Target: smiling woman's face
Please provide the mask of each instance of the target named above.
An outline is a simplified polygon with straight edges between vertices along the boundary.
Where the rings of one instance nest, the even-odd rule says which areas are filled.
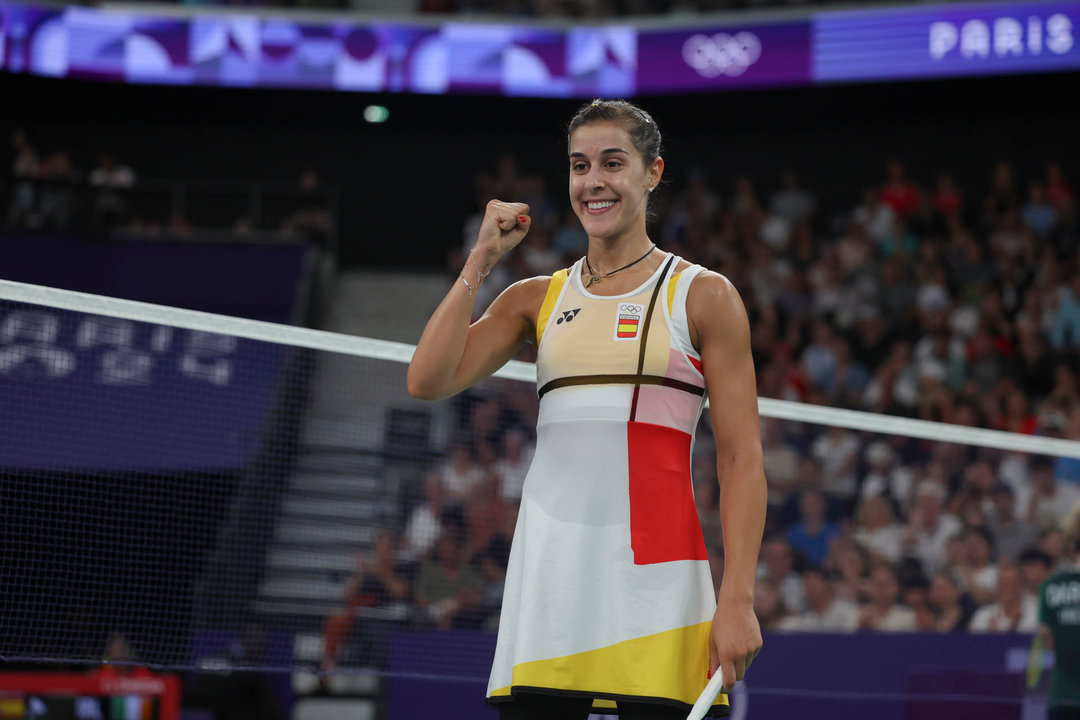
[[[650,167],[645,167],[641,153],[636,149],[628,133],[618,124],[603,122],[585,125],[576,129],[570,138],[569,175],[569,195],[572,206],[588,236],[605,239],[623,236],[639,228],[644,231],[646,205],[649,192],[659,181],[663,168],[663,158],[657,158]]]

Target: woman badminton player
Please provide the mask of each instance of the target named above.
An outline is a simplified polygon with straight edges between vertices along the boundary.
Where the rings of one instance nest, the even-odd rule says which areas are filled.
[[[526,478],[507,572],[496,653],[486,696],[504,719],[584,718],[591,712],[617,713],[623,719],[683,718],[719,667],[726,692],[742,677],[763,643],[752,607],[754,576],[765,515],[766,494],[748,321],[739,294],[725,278],[655,247],[645,230],[648,198],[662,178],[661,135],[652,117],[626,101],[593,101],[576,112],[568,129],[569,199],[589,238],[587,254],[567,270],[513,284],[470,326],[477,289],[499,258],[523,240],[531,224],[526,204],[493,200],[488,205],[476,242],[457,280],[427,324],[408,371],[410,393],[435,400],[455,394],[493,373],[529,342],[537,343],[539,410],[536,454]],[[717,599],[693,500],[690,467],[692,439],[707,391],[716,445],[725,553],[724,577]],[[727,697],[720,696],[710,713],[726,715]]]

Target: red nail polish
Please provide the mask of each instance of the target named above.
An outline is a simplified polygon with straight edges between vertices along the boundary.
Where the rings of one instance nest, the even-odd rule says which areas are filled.
[[[527,221],[527,217],[525,216],[518,216],[518,220],[523,223]]]
[[[714,673],[713,671],[709,671],[707,674],[707,679],[711,679]]]

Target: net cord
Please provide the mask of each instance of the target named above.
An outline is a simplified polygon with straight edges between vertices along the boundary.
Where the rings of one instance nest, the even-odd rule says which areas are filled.
[[[0,299],[17,302],[212,333],[227,334],[248,339],[340,353],[358,357],[408,363],[416,349],[414,345],[178,308],[10,281],[0,279]],[[1080,441],[1043,437],[823,406],[769,398],[758,398],[759,414],[764,417],[840,427],[857,430],[1020,452],[1080,458]],[[494,373],[494,377],[536,383],[535,364],[512,360]]]

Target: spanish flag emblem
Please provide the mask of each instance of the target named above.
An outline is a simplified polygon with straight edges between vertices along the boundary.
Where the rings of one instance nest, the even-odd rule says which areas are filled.
[[[645,306],[631,303],[620,303],[617,310],[615,336],[615,340],[634,340],[638,338],[639,331]]]

